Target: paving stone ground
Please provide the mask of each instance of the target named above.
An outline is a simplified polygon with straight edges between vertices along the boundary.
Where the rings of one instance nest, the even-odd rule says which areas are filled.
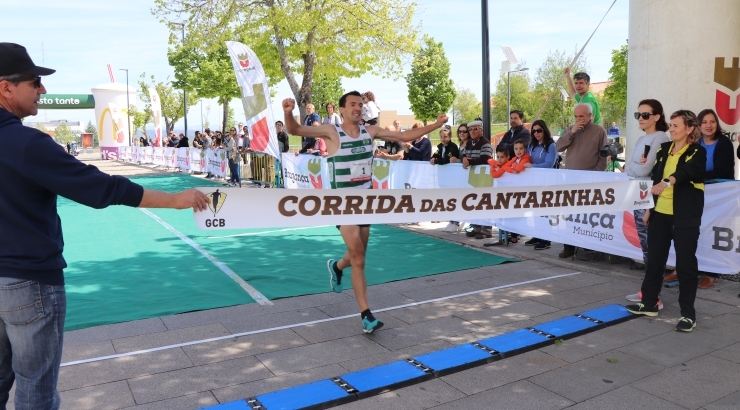
[[[558,259],[560,244],[539,253],[521,243],[492,249],[461,234],[442,232],[443,224],[408,225],[404,228],[489,252],[521,258],[523,262],[448,273],[373,286],[369,290],[370,302],[376,309],[575,272],[581,274],[495,290],[377,314],[388,325],[371,336],[362,333],[359,318],[342,319],[104,361],[62,367],[59,384],[64,409],[194,409],[249,397],[497,335],[611,303],[626,303],[624,295],[638,291],[642,272],[628,269],[628,265]],[[640,318],[520,355],[337,407],[341,409],[607,409],[740,409],[740,284],[722,279],[713,289],[697,291],[698,327],[689,335],[673,331],[679,315],[676,292],[666,289],[662,296],[665,307],[657,318]],[[150,348],[344,315],[355,301],[350,289],[339,294],[331,293],[276,300],[274,306],[244,305],[72,331],[65,334],[64,362]],[[107,166],[136,174],[137,169],[109,162]]]

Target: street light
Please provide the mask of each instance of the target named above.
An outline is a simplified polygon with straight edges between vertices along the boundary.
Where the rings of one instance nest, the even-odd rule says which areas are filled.
[[[507,71],[507,121],[510,121],[511,108],[510,99],[511,92],[510,91],[510,73],[515,73],[528,71],[529,69],[526,67],[518,70],[511,71]]]
[[[491,124],[490,113],[490,76],[489,41],[488,18],[488,0],[481,0],[482,34],[482,69],[483,91],[482,118],[484,123],[483,130],[483,137],[490,141]]]
[[[118,69],[121,71],[125,71],[126,73],[126,95],[127,105],[126,109],[127,113],[127,130],[129,142],[129,146],[133,145],[132,144],[132,138],[130,130],[130,106],[129,97],[130,91],[129,93],[128,69]]]
[[[183,119],[184,117],[184,134],[187,138],[187,127],[188,129],[187,120],[187,101],[186,92],[184,88],[183,91],[183,96],[184,114]],[[171,24],[181,26],[182,32],[182,40],[184,46],[185,30],[185,25],[184,23],[174,22],[170,22]]]

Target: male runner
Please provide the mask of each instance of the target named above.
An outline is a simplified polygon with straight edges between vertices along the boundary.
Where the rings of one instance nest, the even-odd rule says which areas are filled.
[[[284,112],[286,128],[290,134],[324,139],[327,147],[332,189],[353,188],[371,188],[372,182],[373,138],[379,138],[387,141],[402,142],[412,141],[441,127],[447,120],[446,114],[439,114],[436,123],[404,132],[386,130],[376,125],[360,125],[362,118],[362,98],[358,91],[350,91],[339,99],[339,111],[343,119],[342,125],[323,124],[319,127],[303,126],[296,121],[292,113],[296,102],[292,99],[285,99],[282,104]],[[337,261],[331,259],[327,262],[332,289],[336,292],[341,292],[343,287],[342,282],[343,270],[352,267],[351,282],[361,313],[362,325],[365,333],[370,333],[382,327],[383,323],[372,315],[367,302],[367,287],[364,273],[365,265],[365,257],[370,231],[369,225],[344,225],[338,227],[348,251]]]

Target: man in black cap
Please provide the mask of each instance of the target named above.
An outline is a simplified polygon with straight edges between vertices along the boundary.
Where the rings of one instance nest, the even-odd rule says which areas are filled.
[[[47,93],[41,78],[56,71],[36,66],[23,46],[11,43],[0,43],[0,139],[4,147],[0,154],[0,213],[0,333],[0,409],[5,409],[11,387],[16,383],[15,410],[57,410],[61,400],[56,389],[61,359],[66,308],[63,269],[67,266],[62,255],[63,245],[61,222],[56,210],[57,194],[91,207],[100,208],[115,204],[140,207],[205,210],[209,199],[196,189],[173,194],[145,189],[121,176],[111,176],[64,153],[64,149],[41,131],[23,126],[20,119],[37,114],[40,95]]]

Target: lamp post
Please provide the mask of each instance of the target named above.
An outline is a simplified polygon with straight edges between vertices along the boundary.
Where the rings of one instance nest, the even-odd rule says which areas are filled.
[[[186,91],[187,90],[183,89],[183,99],[184,113],[183,117],[184,121],[184,134],[187,138],[187,131],[188,127],[187,120],[187,98]],[[184,45],[185,31],[185,24],[183,23],[175,22],[171,22],[171,24],[180,26],[182,30],[182,33],[181,38]]]
[[[129,145],[130,147],[132,144],[132,138],[130,130],[130,106],[129,97],[130,91],[129,93],[128,69],[118,69],[121,71],[125,71],[126,73],[126,95],[127,105],[126,109],[127,113],[127,131],[128,135]]]
[[[482,117],[484,125],[483,128],[483,137],[490,141],[491,124],[490,113],[490,75],[489,42],[488,19],[488,0],[481,0],[482,34],[482,81],[483,79]]]
[[[510,99],[511,94],[510,87],[510,74],[513,73],[524,72],[530,70],[526,67],[518,70],[511,71],[507,71],[507,117],[506,121],[510,123],[511,106]]]

